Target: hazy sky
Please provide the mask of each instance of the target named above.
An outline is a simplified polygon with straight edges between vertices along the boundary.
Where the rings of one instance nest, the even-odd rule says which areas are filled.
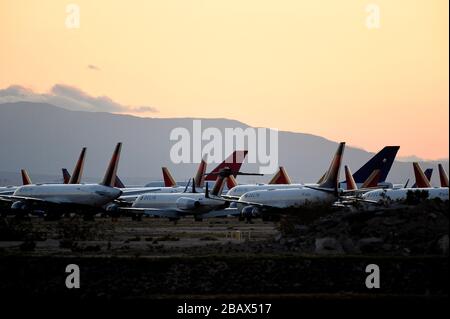
[[[430,159],[448,157],[449,149],[448,0],[342,0],[166,0],[120,1],[0,0],[0,90],[17,84],[40,94],[54,92],[56,83],[77,89],[84,94],[126,106],[125,112],[143,116],[170,117],[224,117],[240,120],[250,125],[317,134],[336,141],[342,141],[375,152],[384,145],[401,145],[400,155],[415,155]],[[380,28],[368,29],[366,6],[371,3],[376,4],[380,10]],[[68,28],[66,7],[70,2],[80,7],[80,28]]]

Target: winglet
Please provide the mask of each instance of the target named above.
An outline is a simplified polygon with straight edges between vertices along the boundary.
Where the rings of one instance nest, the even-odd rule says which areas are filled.
[[[291,184],[291,180],[284,167],[280,166],[278,171],[272,178],[269,182],[268,184]]]
[[[80,183],[83,170],[84,166],[85,159],[86,147],[83,147],[78,159],[78,160],[68,183],[69,184],[78,184]]]
[[[120,155],[122,144],[120,141],[116,146],[113,154],[109,164],[102,182],[101,181],[101,185],[113,187],[115,184],[116,174],[120,157]]]
[[[31,180],[26,169],[21,169],[22,183],[24,185],[28,185],[32,184]]]
[[[332,161],[328,170],[325,177],[322,182],[322,183],[318,185],[322,188],[333,188],[337,193],[338,187],[338,178],[339,176],[342,159],[345,147],[345,142],[341,142],[339,145],[337,150]]]
[[[116,174],[115,187],[118,188],[125,188],[125,185],[124,184],[118,176]]]
[[[162,167],[162,171],[164,183],[165,187],[174,187],[177,185],[175,180],[172,176],[168,168],[166,167]]]
[[[64,184],[68,184],[71,177],[70,174],[66,168],[62,168],[63,182]]]
[[[350,168],[346,165],[345,164],[345,168],[346,184],[347,190],[357,190],[357,186],[353,178]]]
[[[432,187],[429,181],[423,172],[420,166],[417,162],[414,162],[413,165],[416,182],[417,187],[420,188],[428,188]]]
[[[440,177],[441,187],[449,187],[449,181],[448,176],[442,164],[438,164],[439,173]]]

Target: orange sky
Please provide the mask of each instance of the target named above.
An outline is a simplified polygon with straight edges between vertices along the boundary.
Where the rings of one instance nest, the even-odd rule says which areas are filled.
[[[350,0],[339,1],[331,0],[208,0],[120,1],[0,0],[0,89],[16,83],[42,93],[58,83],[74,86],[93,96],[105,95],[122,104],[131,106],[148,105],[158,109],[159,113],[146,115],[161,117],[225,117],[239,120],[254,126],[274,127],[283,130],[311,133],[376,152],[384,145],[401,145],[400,155],[416,155],[429,159],[448,157],[449,129],[448,0],[376,0],[372,1]],[[80,29],[68,29],[65,24],[66,6],[69,2],[80,6]],[[365,6],[371,2],[380,7],[381,28],[367,29]],[[100,70],[88,69],[88,65],[96,65]]]

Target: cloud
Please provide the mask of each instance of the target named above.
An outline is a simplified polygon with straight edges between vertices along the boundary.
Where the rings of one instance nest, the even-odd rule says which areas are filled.
[[[0,89],[0,104],[3,103],[25,101],[32,102],[47,103],[71,110],[78,110],[99,112],[133,113],[155,113],[159,111],[156,108],[148,106],[131,106],[123,105],[113,100],[107,96],[91,96],[77,87],[61,84],[57,84],[52,87],[48,93],[37,93],[30,89],[17,85],[13,85],[4,89]]]
[[[134,112],[139,113],[140,113],[150,112],[155,113],[159,111],[155,108],[150,106],[143,106],[135,108],[134,107]]]
[[[100,68],[94,65],[90,64],[87,66],[88,68],[89,69],[97,71],[100,71]]]

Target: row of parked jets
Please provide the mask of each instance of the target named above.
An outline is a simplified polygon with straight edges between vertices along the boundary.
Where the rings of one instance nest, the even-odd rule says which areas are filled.
[[[236,179],[238,175],[261,175],[239,171],[248,151],[236,151],[210,172],[206,174],[207,158],[203,158],[194,177],[184,186],[179,186],[166,167],[162,167],[164,187],[126,187],[117,175],[122,143],[117,144],[102,180],[96,184],[81,183],[86,153],[86,148],[82,149],[72,174],[63,168],[63,183],[49,183],[33,184],[26,169],[21,170],[23,186],[0,187],[0,201],[3,205],[2,214],[10,214],[20,217],[27,215],[42,215],[49,219],[56,219],[67,213],[78,213],[89,219],[99,213],[115,216],[125,215],[139,220],[142,216],[163,217],[173,220],[190,215],[197,220],[214,217],[236,216],[248,219],[258,217],[269,219],[279,215],[284,209],[320,206],[339,207],[380,207],[384,209],[405,202],[412,192],[421,192],[428,199],[448,200],[448,175],[442,165],[438,165],[441,187],[432,187],[430,183],[432,168],[423,172],[418,163],[413,163],[416,182],[413,186],[393,184],[385,181],[395,159],[400,146],[386,146],[353,174],[348,166],[345,166],[345,181],[338,182],[345,146],[345,142],[340,143],[327,171],[316,183],[294,184],[282,166],[267,184],[254,184],[238,185]]]

